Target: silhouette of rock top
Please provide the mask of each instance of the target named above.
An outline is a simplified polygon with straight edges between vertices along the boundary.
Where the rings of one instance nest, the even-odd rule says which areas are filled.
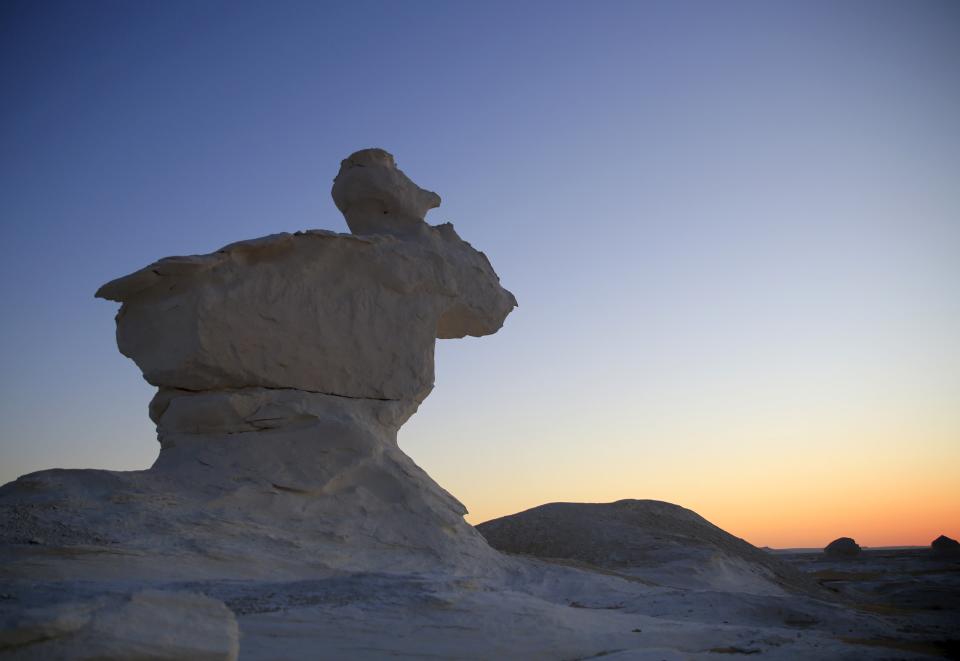
[[[857,555],[861,552],[861,547],[856,543],[854,539],[847,537],[842,537],[833,541],[825,547],[824,551],[826,555],[836,557],[853,557]]]
[[[353,234],[316,230],[279,234],[233,243],[211,254],[164,258],[132,274],[105,284],[95,295],[123,303],[116,319],[119,350],[138,364],[148,382],[159,387],[199,391],[252,387],[289,388],[348,397],[421,402],[434,384],[434,339],[489,335],[497,331],[517,302],[502,286],[485,255],[460,238],[449,223],[432,227],[423,220],[426,212],[440,204],[440,196],[420,188],[396,167],[393,157],[382,149],[366,149],[344,159],[331,191]]]
[[[944,535],[941,535],[931,542],[931,548],[936,554],[945,555],[960,555],[960,542]]]

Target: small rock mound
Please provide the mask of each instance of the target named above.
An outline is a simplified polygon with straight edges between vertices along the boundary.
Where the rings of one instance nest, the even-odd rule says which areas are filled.
[[[778,559],[712,524],[691,510],[661,501],[628,499],[609,503],[552,503],[480,524],[476,527],[493,547],[502,551],[536,556],[546,559],[570,561],[633,576],[659,584],[706,589],[718,589],[762,594],[781,593],[785,590],[820,594],[820,589],[811,579]]]
[[[935,555],[942,556],[960,556],[960,542],[944,535],[941,535],[931,543],[931,549]]]
[[[846,537],[842,537],[833,541],[824,548],[825,555],[834,558],[852,558],[858,556],[862,549],[853,538]]]

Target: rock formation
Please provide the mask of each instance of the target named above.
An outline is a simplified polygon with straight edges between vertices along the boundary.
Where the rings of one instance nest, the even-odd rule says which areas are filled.
[[[861,551],[861,547],[856,543],[854,539],[847,537],[841,537],[828,544],[824,549],[824,554],[829,557],[834,558],[853,558],[859,555]]]
[[[943,557],[960,557],[960,542],[944,535],[941,535],[931,542],[931,550],[935,555]]]
[[[655,577],[662,584],[695,589],[717,589],[759,594],[779,594],[785,589],[813,594],[823,593],[814,581],[776,558],[713,525],[693,511],[665,502],[650,500],[622,500],[611,503],[552,503],[480,524],[476,527],[494,548],[507,552],[571,561],[635,576]]]
[[[0,540],[34,545],[18,555],[15,545],[6,567],[43,574],[64,555],[55,549],[85,544],[89,567],[105,575],[163,576],[173,578],[301,575],[333,569],[411,571],[438,565],[455,572],[495,566],[499,558],[463,519],[465,508],[417,467],[397,446],[397,432],[434,386],[434,340],[496,333],[517,302],[501,285],[487,258],[459,237],[450,224],[431,226],[424,221],[426,211],[440,204],[440,196],[417,187],[382,149],[367,149],[344,159],[331,191],[353,234],[312,230],[233,243],[211,254],[166,258],[101,287],[96,296],[123,303],[116,318],[118,346],[159,390],[148,408],[162,448],[154,466],[145,472],[54,470],[27,475],[0,490],[0,512],[7,513]]]
[[[27,475],[0,488],[0,657],[21,660],[215,659],[252,661],[281,659],[468,658],[472,659],[593,658],[621,652],[632,658],[713,658],[714,652],[757,653],[773,658],[877,658],[848,652],[838,635],[868,637],[888,628],[825,599],[770,557],[680,507],[649,501],[623,501],[609,505],[552,505],[480,526],[499,548],[567,558],[564,564],[501,554],[462,519],[466,509],[398,449],[397,432],[432,389],[434,340],[495,333],[516,304],[487,261],[448,225],[430,226],[423,219],[440,197],[413,184],[383,150],[363,150],[344,160],[331,192],[352,234],[314,230],[233,243],[212,254],[167,258],[103,286],[96,295],[122,304],[117,317],[117,344],[158,390],[149,407],[161,447],[156,463],[146,471],[50,470]]]

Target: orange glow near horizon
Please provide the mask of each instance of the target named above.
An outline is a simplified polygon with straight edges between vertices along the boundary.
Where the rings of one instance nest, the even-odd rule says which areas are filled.
[[[901,418],[902,412],[881,411],[875,416],[835,416],[831,422],[806,422],[779,432],[773,417],[756,415],[748,424],[720,425],[715,418],[659,431],[676,439],[668,445],[653,436],[630,437],[613,417],[606,429],[595,430],[601,441],[589,442],[559,434],[549,443],[537,437],[528,446],[518,442],[507,448],[471,447],[471,461],[463,461],[464,448],[448,448],[447,461],[424,467],[472,511],[466,520],[474,524],[552,502],[610,502],[625,498],[663,500],[691,509],[721,528],[756,545],[777,548],[821,548],[840,536],[852,537],[862,546],[925,546],[941,534],[960,539],[960,482],[955,475],[960,462],[960,426],[949,406],[926,410],[924,420]],[[407,448],[418,461],[417,448]]]
[[[824,489],[818,493],[760,488],[749,496],[727,493],[713,498],[705,489],[678,485],[674,493],[658,493],[649,497],[681,505],[696,512],[715,525],[758,546],[778,548],[821,548],[837,537],[852,537],[863,547],[898,546],[926,546],[940,534],[960,539],[960,489],[954,481],[943,479],[922,484],[872,485],[857,484],[852,488]],[[501,497],[486,507],[476,507],[466,519],[473,524],[525,510],[547,502],[567,501],[588,502],[610,502],[624,498],[644,498],[635,493],[610,485],[593,489],[585,488],[563,497],[549,490],[540,500],[532,493],[512,507]]]

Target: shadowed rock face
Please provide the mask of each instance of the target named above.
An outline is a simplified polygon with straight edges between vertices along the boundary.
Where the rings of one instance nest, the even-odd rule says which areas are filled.
[[[435,339],[493,334],[516,305],[484,255],[462,240],[449,224],[432,227],[422,217],[441,200],[412,183],[383,149],[360,150],[343,161],[332,194],[354,234],[316,230],[277,234],[230,244],[212,254],[165,258],[101,287],[96,296],[123,303],[116,317],[118,346],[159,390],[150,405],[162,451],[151,470],[126,473],[103,471],[47,471],[28,475],[0,489],[0,541],[44,548],[83,545],[125,550],[120,559],[92,553],[85,562],[85,570],[102,576],[225,577],[301,576],[333,569],[409,572],[444,566],[450,571],[483,571],[498,567],[499,557],[463,519],[466,508],[425,474],[397,447],[397,432],[433,388]],[[61,555],[25,559],[19,570],[44,577],[66,562]]]
[[[824,552],[827,556],[838,558],[849,558],[856,557],[861,551],[861,547],[852,538],[842,537],[833,541],[825,547]]]

